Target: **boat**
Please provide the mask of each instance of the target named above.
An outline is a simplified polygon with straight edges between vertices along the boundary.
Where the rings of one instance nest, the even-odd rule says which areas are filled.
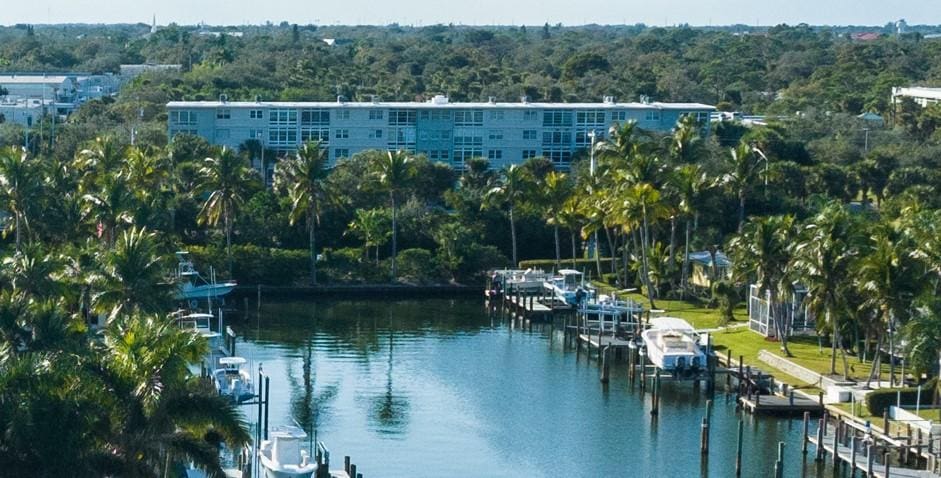
[[[201,299],[210,300],[223,297],[231,292],[237,285],[237,281],[216,282],[214,271],[210,270],[210,280],[206,279],[196,270],[188,251],[179,251],[175,253],[178,260],[177,273],[176,273],[179,285],[176,295],[177,300],[195,301]]]
[[[584,281],[584,275],[579,271],[571,269],[560,269],[558,275],[551,278],[544,283],[544,287],[557,299],[564,302],[569,305],[577,305],[584,300],[589,299],[594,296],[594,289],[586,285]]]
[[[250,374],[245,368],[247,361],[244,357],[232,356],[234,357],[223,357],[219,359],[220,368],[213,371],[212,375],[216,388],[220,395],[230,397],[234,402],[239,403],[252,399],[254,396],[254,389]]]
[[[309,478],[318,470],[317,462],[311,462],[310,457],[304,446],[309,435],[296,426],[280,426],[273,428],[269,435],[270,439],[261,441],[258,454],[264,478]]]
[[[504,293],[510,294],[515,293],[534,294],[543,290],[544,284],[548,278],[546,273],[542,270],[528,269],[524,270],[512,269],[495,270],[491,276],[491,295],[496,295]]]
[[[672,372],[677,375],[693,375],[706,365],[706,356],[698,346],[698,337],[690,324],[682,319],[670,317],[659,317],[650,320],[651,327],[641,334],[648,359],[657,367],[665,371]]]
[[[189,330],[199,334],[207,340],[210,346],[210,350],[215,350],[221,347],[222,343],[222,334],[211,329],[211,322],[216,318],[212,314],[202,313],[187,313],[183,310],[179,310],[170,315],[182,330]]]

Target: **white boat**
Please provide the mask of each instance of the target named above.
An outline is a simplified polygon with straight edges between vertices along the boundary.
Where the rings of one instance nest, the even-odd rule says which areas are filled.
[[[706,365],[706,357],[699,347],[695,331],[689,323],[681,319],[670,317],[651,318],[651,328],[641,334],[648,358],[654,365],[663,370],[678,373],[693,373]]]
[[[554,297],[570,305],[576,305],[584,300],[590,299],[594,293],[594,289],[585,284],[583,275],[580,271],[569,269],[560,269],[558,275],[549,279],[544,283],[544,287],[549,290]]]
[[[212,374],[215,385],[219,394],[231,398],[234,402],[239,403],[249,400],[254,397],[254,389],[250,374],[245,368],[247,361],[244,357],[221,357],[219,361],[220,368],[216,369]]]
[[[290,426],[280,426],[273,429],[269,435],[270,439],[262,441],[259,450],[259,457],[261,464],[261,469],[265,478],[309,478],[317,471],[317,462],[312,462],[305,446],[308,435],[298,427]]]
[[[193,263],[190,258],[189,252],[185,251],[178,251],[176,254],[178,260],[177,273],[177,277],[179,284],[179,288],[176,294],[177,300],[183,300],[194,301],[200,299],[205,299],[209,300],[223,297],[231,292],[238,284],[234,281],[229,281],[218,283],[215,280],[215,275],[211,271],[209,281],[202,277],[195,268]]]
[[[202,313],[195,313],[185,314],[183,310],[172,313],[172,317],[176,320],[179,327],[184,330],[189,330],[199,334],[206,339],[209,343],[211,350],[216,350],[221,346],[222,338],[222,334],[211,329],[211,323],[215,318],[212,314]]]
[[[524,270],[506,269],[494,271],[492,277],[492,286],[500,292],[511,293],[519,292],[524,293],[536,293],[542,290],[547,279],[547,274],[541,270],[528,269]]]

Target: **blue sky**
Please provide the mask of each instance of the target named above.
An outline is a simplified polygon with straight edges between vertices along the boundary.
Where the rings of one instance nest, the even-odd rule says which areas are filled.
[[[570,25],[589,23],[645,23],[651,25],[671,25],[681,23],[708,25],[740,23],[765,25],[782,23],[839,24],[860,24],[881,25],[903,17],[911,24],[941,24],[941,5],[935,0],[639,0],[387,0],[378,2],[374,0],[5,0],[0,12],[0,24],[81,22],[88,23],[149,22],[156,13],[158,25],[173,22],[190,24],[202,21],[213,24],[238,24],[288,21],[292,23],[343,24],[386,24],[394,22],[416,25],[439,23],[486,24],[541,24],[546,22]]]

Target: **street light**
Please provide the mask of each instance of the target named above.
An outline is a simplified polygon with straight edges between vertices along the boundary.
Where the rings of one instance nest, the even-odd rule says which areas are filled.
[[[593,180],[597,167],[597,162],[595,154],[595,148],[596,134],[594,130],[587,132],[590,139],[590,176]],[[595,259],[599,275],[599,280],[601,279],[600,274],[601,274],[600,267],[600,257],[598,237],[598,231],[595,229],[593,236],[593,246]]]

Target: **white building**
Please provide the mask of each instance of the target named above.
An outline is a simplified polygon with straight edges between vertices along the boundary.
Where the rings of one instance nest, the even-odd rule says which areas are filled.
[[[426,102],[347,102],[341,98],[336,102],[229,102],[223,98],[219,101],[178,101],[167,104],[169,136],[187,132],[200,136],[213,144],[237,148],[252,139],[259,140],[266,148],[287,154],[308,141],[320,141],[332,161],[366,150],[403,150],[424,154],[430,159],[445,162],[460,170],[468,159],[479,157],[488,159],[494,169],[535,157],[545,157],[562,169],[568,169],[575,152],[589,148],[592,132],[598,140],[604,139],[611,124],[634,120],[642,130],[669,132],[683,115],[694,115],[707,129],[714,107],[696,103],[619,103],[609,96],[602,103],[532,103],[524,99],[517,103],[499,102],[451,103],[446,96],[438,96]]]
[[[46,114],[51,112],[56,105],[50,100],[43,101],[39,99],[25,99],[13,100],[4,98],[0,100],[0,124],[5,123],[13,123],[22,125],[26,127],[31,127],[39,124],[40,118]]]
[[[16,99],[50,99],[60,102],[73,102],[76,95],[76,82],[74,76],[60,75],[28,74],[7,74],[0,76],[0,88],[6,91],[6,96]]]
[[[938,103],[941,99],[941,88],[915,87],[895,87],[892,91],[892,100],[893,104],[898,104],[902,98],[910,98],[922,107],[926,107],[932,104]]]

